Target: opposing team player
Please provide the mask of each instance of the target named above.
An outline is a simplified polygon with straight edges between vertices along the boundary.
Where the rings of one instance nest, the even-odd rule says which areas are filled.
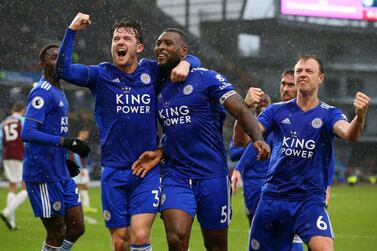
[[[104,63],[92,66],[71,63],[72,52],[76,31],[87,27],[90,23],[90,17],[86,14],[78,13],[67,30],[62,44],[56,69],[58,75],[65,80],[77,85],[89,88],[94,96],[96,121],[99,128],[101,147],[101,163],[103,170],[101,177],[102,203],[105,224],[111,235],[113,248],[117,251],[128,250],[131,242],[131,250],[151,250],[150,239],[151,227],[158,209],[160,194],[160,173],[158,167],[142,179],[132,174],[131,168],[132,164],[144,150],[156,150],[158,145],[157,130],[156,106],[158,71],[157,62],[145,59],[138,62],[138,54],[142,52],[144,48],[141,27],[137,22],[125,19],[113,25],[112,34],[111,52],[114,64]],[[189,71],[189,63],[183,59],[176,69],[172,71],[172,76],[177,82],[185,79]],[[196,58],[188,57],[189,61],[199,65],[200,61]]]
[[[90,206],[89,188],[89,184],[90,180],[89,171],[87,167],[87,163],[85,158],[80,157],[78,154],[71,152],[69,155],[69,159],[75,162],[80,168],[80,173],[76,176],[73,178],[77,185],[79,189],[80,196],[84,213],[96,213],[98,209]],[[88,128],[84,127],[79,130],[77,138],[83,141],[87,142],[90,136],[90,132]]]
[[[25,106],[21,103],[15,103],[12,108],[12,114],[5,119],[1,124],[0,137],[0,147],[2,147],[3,156],[3,164],[6,177],[9,183],[9,191],[8,191],[6,207],[1,211],[0,216],[10,230],[14,230],[18,229],[15,219],[15,211],[17,207],[23,203],[27,197],[27,193],[25,187],[25,185],[22,181],[22,164],[24,153],[24,147],[21,138],[21,132],[24,121]],[[17,193],[19,184],[21,184],[22,190]]]
[[[254,141],[254,146],[258,149],[261,158],[266,158],[269,153],[269,147],[264,141],[257,127],[256,120],[249,111],[242,99],[235,91],[231,84],[221,75],[214,71],[201,68],[193,68],[186,81],[174,85],[167,75],[158,98],[158,115],[164,130],[163,148],[166,155],[165,170],[162,185],[161,210],[168,240],[169,250],[187,250],[193,219],[197,215],[202,231],[205,246],[207,250],[227,250],[227,231],[231,216],[230,185],[226,162],[225,149],[222,136],[222,130],[225,113],[223,106],[233,115],[240,120],[246,131]],[[160,68],[169,73],[189,51],[189,45],[186,35],[181,29],[169,28],[162,33],[156,42],[155,52]],[[149,161],[155,153],[147,152],[133,165],[136,173],[144,173],[150,166],[144,160]]]
[[[23,178],[35,216],[40,218],[46,230],[47,234],[42,250],[70,250],[75,241],[84,233],[84,225],[81,204],[77,187],[69,173],[69,169],[74,169],[78,166],[67,165],[67,149],[77,153],[82,157],[86,157],[91,149],[82,140],[67,138],[68,128],[68,103],[60,83],[54,75],[54,68],[57,57],[58,45],[48,45],[40,51],[40,65],[43,70],[43,75],[40,81],[30,92],[22,135],[22,139],[25,143]]]
[[[328,160],[332,155],[333,147],[332,143],[335,135],[343,139],[353,141],[358,139],[364,125],[370,98],[361,92],[357,93],[354,102],[356,110],[356,116],[351,122],[347,122],[345,115],[338,109],[320,101],[318,97],[318,90],[324,79],[324,73],[322,63],[316,56],[304,56],[299,58],[295,66],[295,84],[298,90],[297,98],[287,102],[273,104],[264,110],[258,118],[261,131],[267,133],[273,132],[273,149],[266,181],[263,190],[253,221],[249,238],[249,250],[262,250],[266,251],[279,250],[290,250],[293,234],[298,234],[309,246],[312,251],[327,250],[333,250],[333,234],[331,224],[323,202],[325,194],[328,170]]]

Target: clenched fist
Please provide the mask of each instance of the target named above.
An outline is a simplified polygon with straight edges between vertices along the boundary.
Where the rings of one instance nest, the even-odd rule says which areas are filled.
[[[82,13],[79,12],[76,16],[71,23],[69,27],[69,29],[76,31],[80,30],[85,28],[91,24],[90,15]]]

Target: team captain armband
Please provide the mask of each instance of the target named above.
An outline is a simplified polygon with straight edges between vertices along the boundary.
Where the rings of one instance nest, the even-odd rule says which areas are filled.
[[[230,97],[238,93],[234,90],[230,90],[232,91],[227,92],[221,96],[219,100],[220,104],[222,104],[223,105],[226,100]]]

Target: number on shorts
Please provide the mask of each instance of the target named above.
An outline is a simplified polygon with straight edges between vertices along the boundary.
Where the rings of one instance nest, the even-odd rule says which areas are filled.
[[[5,136],[5,140],[8,141],[13,141],[17,139],[18,137],[18,133],[17,128],[18,124],[14,123],[10,123],[12,124],[5,124],[3,128],[4,128]]]
[[[228,218],[227,209],[227,205],[226,205],[222,207],[221,214],[221,221],[219,222],[224,223],[226,222]]]
[[[155,198],[156,202],[154,203],[153,204],[154,207],[158,207],[159,205],[159,199],[160,201],[158,194],[159,196],[159,191],[157,190],[152,190],[152,194],[156,195],[155,196]]]
[[[317,223],[316,224],[318,229],[322,230],[326,230],[327,229],[327,225],[326,222],[322,221],[323,217],[324,216],[319,216],[317,220]]]

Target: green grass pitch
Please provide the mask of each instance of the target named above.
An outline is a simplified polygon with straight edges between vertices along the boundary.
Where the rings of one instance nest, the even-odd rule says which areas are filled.
[[[332,198],[329,209],[329,213],[331,218],[335,234],[335,250],[344,251],[370,251],[377,250],[377,186],[365,186],[352,187],[344,186],[334,186],[332,194]],[[16,231],[9,231],[1,221],[0,224],[0,250],[25,251],[29,251],[41,250],[41,246],[45,236],[45,231],[39,219],[33,217],[32,211],[28,201],[18,209],[16,216],[16,220],[21,229]],[[98,221],[97,225],[86,222],[86,233],[79,240],[72,250],[95,251],[110,250],[110,239],[107,231],[104,226],[101,213],[87,215]],[[248,225],[247,220],[244,214],[242,193],[238,191],[237,196],[233,197],[233,218],[229,230],[229,251],[246,250],[248,234]],[[156,218],[152,235],[152,243],[154,251],[167,250],[166,238],[162,222],[160,218]],[[190,242],[190,251],[200,251],[204,250],[200,229],[196,221],[194,222]],[[90,190],[91,202],[93,206],[100,208],[100,193],[99,188],[93,188]],[[0,192],[0,203],[1,209],[5,204],[7,190],[1,187]]]

